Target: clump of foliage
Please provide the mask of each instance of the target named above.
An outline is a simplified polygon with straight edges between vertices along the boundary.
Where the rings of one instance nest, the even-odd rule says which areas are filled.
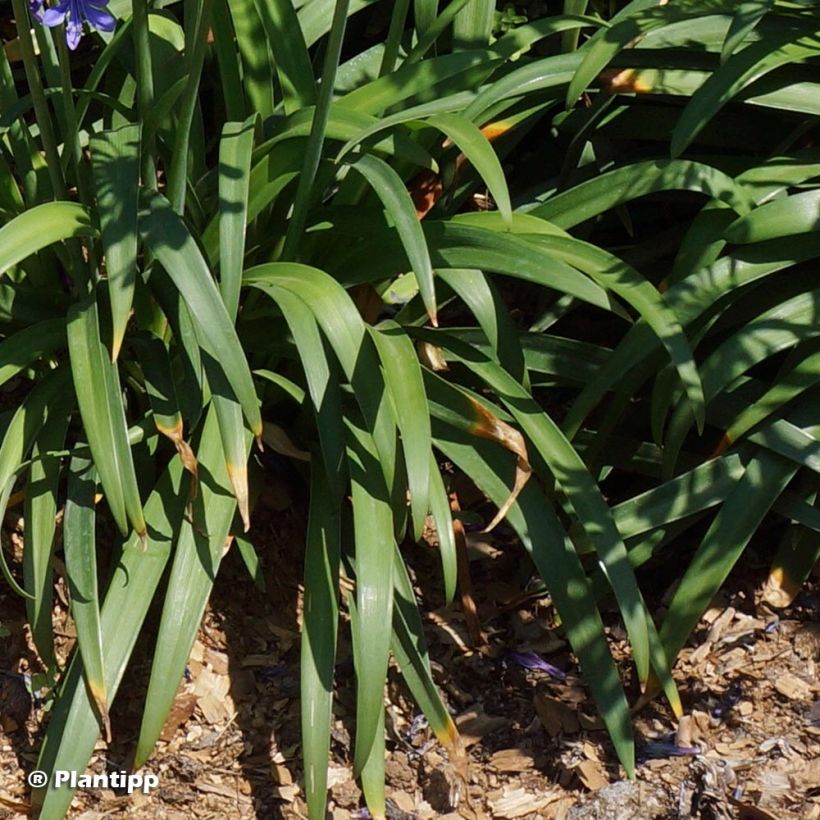
[[[613,593],[627,629],[640,686],[682,708],[669,668],[707,605],[769,512],[792,522],[771,560],[770,595],[788,601],[818,558],[818,290],[812,264],[820,253],[820,152],[818,148],[820,16],[812,2],[778,0],[528,4],[500,8],[485,0],[334,0],[110,0],[111,29],[100,0],[54,5],[13,0],[16,33],[0,54],[0,381],[19,380],[20,405],[5,413],[0,459],[2,511],[15,491],[25,494],[25,545],[21,573],[2,559],[6,580],[24,597],[37,651],[59,686],[37,768],[83,770],[107,718],[152,600],[164,595],[135,767],[149,757],[174,696],[225,549],[248,525],[251,509],[247,462],[268,421],[309,451],[310,507],[305,566],[301,691],[306,794],[312,818],[324,813],[341,572],[355,582],[348,599],[357,683],[355,764],[372,816],[384,816],[384,683],[390,654],[442,743],[460,760],[458,733],[433,683],[420,618],[400,547],[435,520],[447,597],[456,591],[456,550],[442,456],[467,474],[505,514],[542,577],[627,774],[634,772],[634,746],[626,694],[607,643],[597,601]],[[708,516],[690,563],[659,626],[647,610],[635,569],[686,538]],[[65,499],[62,545],[79,645],[67,670],[56,669],[51,624],[55,513]],[[72,791],[50,786],[35,795],[44,817],[60,818]],[[120,540],[95,542],[100,505],[116,525]],[[77,47],[80,33],[74,13],[101,28]],[[479,192],[490,206],[471,210]]]

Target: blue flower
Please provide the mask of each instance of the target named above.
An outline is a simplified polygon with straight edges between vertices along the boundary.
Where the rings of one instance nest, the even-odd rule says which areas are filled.
[[[113,31],[116,26],[116,20],[106,8],[108,0],[61,0],[54,6],[43,10],[43,0],[28,0],[33,17],[44,25],[50,27],[55,27],[65,22],[66,28],[66,41],[69,49],[74,50],[78,45],[83,33],[83,22],[87,22],[95,30],[108,32]]]

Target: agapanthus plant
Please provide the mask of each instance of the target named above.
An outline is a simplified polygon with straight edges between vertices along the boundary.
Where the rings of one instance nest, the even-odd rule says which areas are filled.
[[[101,31],[108,32],[113,31],[116,26],[116,20],[108,10],[106,0],[62,0],[54,6],[44,8],[43,0],[30,0],[30,6],[32,14],[40,23],[49,27],[55,27],[65,22],[66,43],[71,51],[76,49],[83,34],[83,22],[87,22],[91,28]]]

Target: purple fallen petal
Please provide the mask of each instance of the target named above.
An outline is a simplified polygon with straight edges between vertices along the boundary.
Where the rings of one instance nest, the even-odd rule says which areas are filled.
[[[698,756],[702,750],[698,747],[679,746],[673,742],[656,741],[654,742],[647,742],[640,747],[639,754],[640,758],[645,760],[650,759],[661,759],[669,757],[684,756]]]
[[[540,656],[533,652],[528,652],[522,653],[510,651],[507,654],[508,659],[517,664],[525,668],[544,672],[555,678],[563,681],[566,680],[566,674],[555,666],[543,660]]]

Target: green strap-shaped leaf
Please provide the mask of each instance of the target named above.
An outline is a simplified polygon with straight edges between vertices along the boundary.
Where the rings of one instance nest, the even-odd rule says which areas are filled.
[[[281,255],[286,261],[294,258],[304,231],[309,209],[317,193],[314,188],[323,150],[338,65],[340,60],[350,0],[335,0],[328,40],[326,44],[320,85],[315,108],[312,115],[310,132],[305,147],[302,165],[293,202],[293,207],[287,225],[284,244]]]
[[[532,472],[526,441],[519,431],[502,419],[512,419],[502,409],[477,394],[453,385],[426,369],[424,373],[430,412],[434,418],[439,418],[472,435],[495,441],[515,456],[516,462],[515,482],[505,503],[501,505],[493,519],[487,526],[488,531],[493,529],[504,516],[507,509],[531,476]]]
[[[556,236],[539,235],[537,241],[547,252],[585,272],[601,286],[610,289],[638,311],[663,344],[677,370],[692,407],[698,428],[702,429],[705,417],[703,390],[689,343],[676,316],[652,284],[625,262],[595,246],[575,239]]]
[[[71,599],[71,613],[76,626],[79,651],[82,659],[84,678],[106,737],[110,737],[109,704],[104,670],[100,616],[100,600],[97,579],[95,524],[96,520],[95,496],[97,487],[96,471],[90,461],[81,457],[74,457],[70,465],[63,531],[66,571]]]
[[[388,31],[385,41],[379,71],[379,76],[384,76],[393,72],[395,68],[409,10],[410,0],[398,0],[393,4]]]
[[[216,0],[212,12],[212,27],[214,38],[214,49],[217,61],[226,116],[229,121],[237,121],[246,116],[247,109],[238,56],[237,36],[231,19],[228,0]]]
[[[415,30],[419,36],[423,35],[429,28],[435,20],[438,13],[438,0],[413,0]]]
[[[801,293],[749,320],[735,333],[723,342],[702,365],[704,397],[707,403],[717,396],[721,390],[761,361],[805,339],[816,336],[820,330],[816,323],[818,292]],[[664,456],[665,469],[670,473],[691,423],[689,411],[682,403],[676,410],[668,426]]]
[[[157,311],[152,305],[150,318],[144,323],[156,334],[165,334],[167,329],[165,323],[170,326],[172,333],[171,346],[169,352],[176,395],[182,417],[190,429],[197,426],[204,406],[207,402],[202,352],[193,320],[180,292],[176,289],[171,279],[161,267],[156,267],[151,271],[150,288],[141,294],[139,281],[137,292],[138,296],[155,299],[161,309]]]
[[[15,410],[11,420],[5,430],[0,448],[0,488],[5,489],[7,484],[12,480],[32,447],[40,430],[48,417],[48,409],[59,395],[71,390],[69,367],[61,367],[51,372],[38,382],[26,397],[21,406]]]
[[[35,206],[25,211],[0,228],[0,275],[32,254],[58,241],[80,236],[97,237],[98,231],[87,208],[77,203],[57,201]]]
[[[229,316],[235,319],[238,307],[245,245],[251,159],[255,127],[258,117],[253,115],[243,123],[225,123],[220,143],[219,166],[219,258],[220,290]]]
[[[525,357],[519,339],[519,332],[509,315],[508,310],[496,288],[488,277],[480,271],[465,269],[445,269],[437,272],[441,279],[458,294],[473,314],[491,347],[494,357],[523,385],[528,386],[528,377],[525,365]]]
[[[720,202],[709,203],[692,222],[679,246],[671,275],[666,280],[670,285],[674,285],[703,268],[715,262],[725,245],[724,229],[736,219]],[[820,155],[815,151],[809,150],[792,157],[775,157],[736,176],[736,182],[752,193],[756,204],[762,205],[784,193],[791,187],[796,186],[820,173],[820,163],[816,162]]]
[[[716,506],[724,501],[745,470],[738,454],[732,453],[720,458],[710,460],[689,471],[613,507],[612,514],[617,527],[625,541],[682,519],[694,513]]]
[[[292,0],[256,0],[256,6],[267,36],[282,94],[282,101],[285,112],[289,113],[314,103],[316,92],[312,64]]]
[[[393,595],[393,572],[394,552],[393,519],[389,494],[380,471],[374,468],[378,455],[370,435],[349,423],[348,453],[351,481],[355,547],[356,597],[357,621],[354,627],[353,636],[357,681],[357,721],[353,768],[360,773],[374,751],[383,743],[383,699],[390,645]]]
[[[689,325],[700,315],[733,290],[800,262],[820,255],[820,234],[804,234],[799,238],[778,239],[742,248],[730,255],[725,256],[676,284],[664,294],[667,302],[672,308],[683,326]],[[659,348],[659,343],[644,322],[640,321],[627,332],[604,366],[600,368],[594,379],[589,380],[565,418],[563,428],[571,437],[606,391],[629,371],[635,372]],[[656,370],[646,367],[641,370],[647,377]],[[635,391],[645,379],[638,373]]]
[[[512,224],[512,209],[508,190],[503,170],[497,156],[490,143],[478,127],[465,117],[455,114],[440,114],[426,119],[427,124],[431,125],[446,134],[457,146],[474,167],[488,188],[505,223],[509,228]]]
[[[750,45],[736,53],[721,66],[696,90],[679,118],[672,135],[671,146],[672,156],[678,156],[685,150],[712,117],[728,102],[749,84],[782,66],[817,56],[817,26],[810,34],[805,27],[796,27],[770,33],[761,41]]]
[[[549,416],[541,410],[524,389],[496,363],[468,349],[453,350],[459,344],[445,335],[420,331],[457,354],[458,358],[498,394],[548,466],[590,539],[595,545],[619,605],[628,630],[638,673],[643,682],[648,678],[650,662],[662,680],[673,709],[680,711],[680,702],[663,653],[655,638],[655,628],[644,602],[628,560],[626,549],[598,487],[587,470],[586,465]]]
[[[273,61],[256,1],[254,0],[227,0],[236,34],[236,42],[243,68],[242,78],[249,108],[265,118],[273,114],[274,74]]]
[[[305,390],[292,380],[278,373],[265,369],[253,370],[253,374],[265,379],[274,385],[298,405],[302,405],[306,395]]]
[[[405,60],[405,65],[409,65],[420,61],[442,35],[453,23],[458,14],[473,0],[451,0],[448,4],[444,7],[410,51]]]
[[[807,391],[802,400],[798,399],[795,405],[789,410],[788,417],[781,418],[776,416],[763,423],[757,430],[747,434],[748,441],[780,455],[793,462],[820,473],[820,428],[815,425],[815,416],[811,415],[812,392]],[[759,396],[761,391],[753,386],[749,380],[743,376],[732,389],[721,393],[711,402],[710,413],[717,425],[726,428]]]
[[[371,331],[379,356],[386,386],[392,396],[394,413],[401,436],[404,459],[406,463],[415,541],[421,539],[430,505],[430,456],[432,444],[426,394],[419,364],[412,341],[396,322],[386,321]]]
[[[378,704],[374,701],[369,707],[368,722],[374,723],[373,738],[358,774],[369,813],[373,820],[386,820],[385,777],[385,713],[383,701],[384,683],[381,685],[381,698]],[[362,625],[356,600],[351,598],[348,605],[353,638],[354,656],[360,657],[366,648],[362,646]],[[361,723],[360,713],[357,707],[357,728],[356,743],[358,748]]]
[[[494,21],[495,7],[494,0],[470,0],[466,6],[457,14],[453,23],[453,50],[461,50],[471,48],[486,47],[489,43]]]
[[[449,604],[455,597],[457,578],[457,555],[451,508],[446,490],[435,455],[431,452],[430,459],[430,497],[431,513],[435,523],[444,583],[445,597]]]
[[[192,318],[200,345],[221,367],[242,408],[245,417],[255,438],[261,437],[262,423],[257,398],[245,355],[218,290],[205,261],[185,225],[166,199],[158,194],[145,194],[146,208],[140,215],[140,229],[146,246],[160,262],[183,298]]]
[[[660,631],[660,636],[668,658],[675,659],[692,630],[727,577],[752,535],[796,471],[796,466],[774,454],[761,451],[748,464],[745,472],[719,511],[692,559],[676,591]]]
[[[314,453],[311,469],[310,507],[305,560],[305,590],[301,654],[301,694],[302,738],[306,798],[310,817],[324,816],[326,804],[328,758],[330,749],[333,685],[338,625],[338,602],[340,547],[340,530],[339,509],[329,491],[322,466]]]
[[[573,77],[581,62],[582,52],[557,55],[527,63],[504,75],[494,82],[488,83],[464,111],[464,116],[477,123],[487,121],[492,112],[498,117],[503,109],[509,107],[523,96],[531,93],[549,91],[552,98],[557,102],[563,90]],[[507,102],[507,106],[500,106],[502,102]]]
[[[244,254],[251,158],[257,115],[252,115],[243,123],[226,123],[220,145],[219,182],[219,203],[220,290],[228,314],[234,321],[238,310]],[[243,428],[241,408],[218,364],[206,355],[205,362],[225,454],[228,473],[246,532],[250,526],[249,492],[247,463],[248,453]],[[266,21],[269,17],[271,27],[282,23],[279,19],[282,4],[265,2],[261,9]],[[286,92],[286,103],[289,98],[291,90]],[[293,7],[286,3],[294,17]],[[280,77],[285,69],[280,66]]]
[[[34,598],[26,600],[27,617],[35,644],[41,657],[49,668],[56,664],[53,642],[53,593],[52,560],[54,549],[60,473],[60,460],[44,454],[61,450],[64,444],[71,412],[74,408],[75,397],[70,389],[48,403],[47,417],[34,445],[26,489],[24,516],[25,521],[23,563],[24,585]]]
[[[259,560],[258,552],[250,539],[244,535],[237,533],[233,533],[234,542],[242,560],[255,586],[260,592],[265,593],[267,588],[262,566]]]
[[[5,338],[0,344],[0,385],[4,384],[39,358],[53,352],[66,343],[65,319],[50,319],[32,324]]]
[[[530,481],[507,512],[507,520],[516,531],[550,592],[570,642],[585,673],[585,681],[591,692],[628,776],[634,776],[634,743],[626,697],[607,643],[602,622],[589,587],[589,583],[579,558],[542,491]],[[507,498],[512,469],[502,450],[487,442],[479,441],[443,423],[433,422],[434,444],[479,486],[495,504],[500,506]]]
[[[799,593],[815,565],[820,558],[820,535],[817,531],[804,526],[787,526],[772,563],[764,590],[764,596],[767,602],[775,606],[782,607],[789,605]],[[818,477],[814,476],[807,483],[811,488],[811,492],[806,493],[805,484],[802,494],[807,496],[808,503],[798,497],[795,501],[800,503],[803,508],[813,513],[820,524],[820,516],[817,509],[818,501],[816,490]]]
[[[196,494],[198,469],[196,457],[185,439],[183,420],[167,348],[164,341],[150,332],[145,332],[132,337],[131,343],[136,348],[142,367],[145,387],[151,406],[154,424],[158,432],[167,437],[175,446],[185,467],[193,477],[192,494]]]
[[[432,265],[424,234],[417,218],[415,206],[401,178],[392,168],[383,161],[371,155],[362,155],[351,166],[362,174],[381,200],[400,237],[412,269],[416,276],[423,302],[432,323],[437,326],[437,309]]]
[[[808,233],[816,229],[820,223],[820,190],[814,189],[768,202],[748,214],[743,215],[727,227],[724,236],[727,241],[733,243],[754,243],[791,235]]]
[[[732,177],[706,164],[687,160],[653,159],[624,166],[581,183],[526,211],[565,229],[569,229],[618,205],[651,193],[669,190],[685,190],[696,191],[729,205],[740,215],[748,214],[753,205],[752,198]]]
[[[105,686],[110,702],[114,699],[168,558],[185,502],[185,493],[182,484],[183,469],[178,458],[174,458],[147,501],[145,511],[149,525],[147,543],[144,548],[135,532],[130,536],[123,549],[109,585],[101,612],[101,625]],[[84,682],[81,658],[75,653],[55,704],[38,759],[38,767],[51,774],[56,770],[85,771],[99,734],[99,728],[94,709]],[[33,791],[32,802],[42,807],[40,816],[46,818],[62,818],[68,810],[74,791],[68,783],[55,787],[53,777],[49,777],[48,787]]]
[[[561,32],[573,32],[580,28],[608,28],[610,23],[598,17],[579,14],[562,14],[549,16],[513,27],[497,38],[490,48],[495,53],[508,58],[513,58],[520,53],[526,51],[533,45],[540,40]],[[579,0],[569,0],[574,3]],[[586,0],[579,1],[586,4]]]
[[[647,8],[655,3],[633,4],[634,13],[630,14],[628,9],[621,10],[623,17],[606,30],[597,33],[580,53],[583,59],[573,77],[566,94],[566,106],[571,107],[589,84],[599,73],[620,51],[637,38],[653,30],[674,22],[690,18],[730,11],[732,4],[724,0],[703,0],[697,4],[689,5],[669,5],[661,7]]]
[[[773,6],[773,0],[741,0],[738,6],[725,37],[721,51],[721,64],[730,58],[737,48],[755,28],[764,16]]]
[[[406,64],[390,74],[360,86],[337,101],[336,105],[364,113],[377,114],[401,102],[405,107],[418,96],[420,102],[468,88],[478,87],[481,83],[501,62],[495,54],[488,49],[470,51],[431,57],[416,63]]]
[[[112,342],[112,360],[116,361],[119,353],[132,305],[136,274],[138,237],[137,224],[140,172],[140,125],[129,125],[115,130],[101,132],[93,137],[90,143],[98,208],[108,281],[108,292],[111,305],[113,333]]]
[[[33,596],[20,586],[13,574],[8,564],[5,551],[0,550],[0,570],[9,586],[14,593],[28,600],[35,600]],[[0,510],[4,517],[14,486],[14,478],[10,478],[0,492]]]
[[[111,361],[106,348],[100,338],[97,304],[93,293],[70,308],[68,319],[67,333],[72,375],[84,429],[108,504],[117,526],[124,535],[128,533],[129,522],[142,540],[146,537],[146,529],[127,431],[127,426],[117,368]]]
[[[412,109],[412,116],[404,116],[404,112],[381,118],[352,109],[334,106],[329,109],[326,130],[326,138],[346,141],[336,158],[339,162],[351,148],[384,129],[404,122],[425,112],[427,108]],[[274,135],[258,146],[253,155],[255,169],[259,162],[271,154],[277,145],[281,151],[284,143],[298,137],[309,136],[314,112],[311,107],[291,115],[284,120]],[[428,152],[407,134],[396,133],[369,144],[369,149],[374,152],[407,160],[436,171],[437,165]]]
[[[147,331],[134,335],[130,342],[137,352],[142,369],[145,388],[153,411],[153,418],[157,431],[174,442],[183,438],[183,424],[179,408],[168,351],[165,342],[153,333]]]
[[[576,29],[563,33],[561,40],[561,50],[564,52],[571,52],[578,48],[579,33]],[[563,11],[565,15],[578,14],[582,14],[586,11],[588,3],[587,0],[564,0],[563,5]]]
[[[583,385],[593,376],[611,352],[608,348],[576,340],[543,333],[519,333],[517,341],[523,353],[526,370],[549,378],[541,381],[573,385]],[[484,329],[449,329],[451,334],[475,347],[483,349],[488,346]],[[491,341],[488,348],[504,364],[503,360],[493,348]],[[505,369],[516,375],[515,368],[505,364]],[[441,278],[445,280],[446,274],[441,272]]]
[[[193,501],[195,525],[186,519],[181,524],[163,607],[142,723],[135,756],[135,767],[141,766],[150,755],[160,734],[184,670],[225,549],[226,540],[236,509],[236,501],[231,493],[215,410],[211,408],[206,416],[198,448],[198,455],[201,472],[209,477],[200,483],[200,491]],[[246,441],[250,445],[250,438],[246,432]]]
[[[789,402],[808,391],[820,382],[820,352],[816,351],[798,362],[795,367],[778,380],[760,399],[748,406],[734,421],[724,435],[724,444],[729,447],[755,426],[781,409]]]
[[[320,442],[329,486],[335,499],[340,499],[346,488],[347,466],[345,436],[342,418],[338,365],[334,366],[328,359],[315,316],[307,305],[291,291],[258,282],[255,286],[268,295],[278,304],[294,337],[306,378],[317,421]]]
[[[216,412],[226,465],[227,472],[243,524],[246,533],[250,527],[250,498],[248,480],[248,462],[250,446],[245,435],[241,406],[236,400],[221,368],[205,353],[204,362],[212,394],[212,403]]]
[[[424,222],[423,227],[434,268],[475,269],[496,272],[539,284],[566,293],[605,310],[612,309],[611,298],[605,289],[585,275],[579,275],[578,269],[542,249],[533,239],[487,229],[468,223],[464,223],[459,219],[446,222]],[[391,240],[389,233],[382,231],[373,240],[325,262],[328,270],[337,274],[339,281],[350,284],[392,276],[407,266],[406,256],[400,243]]]
[[[394,566],[394,594],[392,651],[412,696],[427,718],[437,738],[453,758],[463,757],[464,752],[456,726],[445,705],[433,680],[423,625],[408,572],[400,551],[396,547]]]
[[[373,437],[379,452],[379,465],[385,477],[386,485],[393,491],[398,480],[396,466],[396,429],[390,397],[387,392],[379,366],[379,359],[361,316],[345,290],[329,275],[318,269],[296,263],[271,263],[252,268],[245,272],[244,281],[263,290],[277,301],[279,290],[287,290],[308,306],[329,342],[352,389],[367,426]]]

